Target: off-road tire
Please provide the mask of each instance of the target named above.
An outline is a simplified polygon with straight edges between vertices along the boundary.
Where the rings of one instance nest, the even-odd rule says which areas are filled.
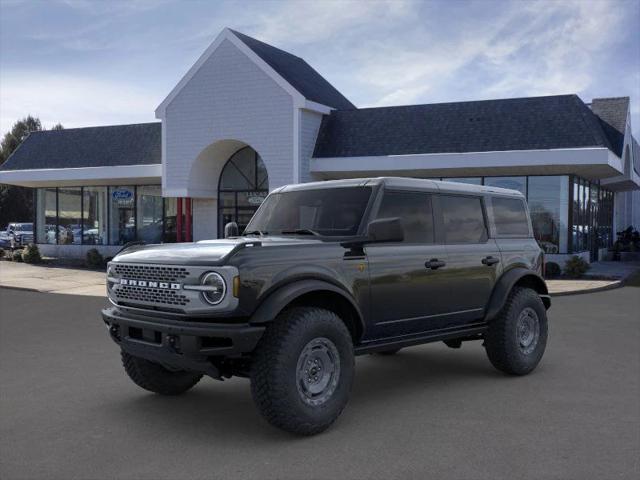
[[[391,356],[396,354],[402,349],[400,348],[396,348],[392,349],[375,352],[377,355],[386,356]]]
[[[488,357],[494,367],[503,372],[513,375],[526,375],[536,368],[542,357],[546,347],[548,328],[546,310],[540,297],[534,290],[527,288],[515,287],[510,293],[506,302],[498,317],[491,322],[485,337],[485,346]],[[527,309],[533,310],[537,316],[539,328],[537,342],[531,352],[525,353],[521,347],[518,331],[518,320],[520,316]]]
[[[122,362],[125,370],[128,375],[135,384],[144,389],[162,395],[178,395],[187,391],[197,384],[203,375],[197,373],[184,371],[171,371],[158,364],[152,362],[138,357],[133,356],[121,350]]]
[[[294,307],[281,312],[267,328],[254,353],[251,372],[251,389],[254,400],[260,412],[270,424],[288,432],[301,435],[312,435],[324,431],[337,419],[347,403],[353,381],[355,366],[352,338],[343,321],[334,312],[314,307]],[[309,343],[321,339],[329,339],[336,349],[339,359],[339,371],[335,388],[322,404],[310,405],[303,400],[298,378],[299,360]]]

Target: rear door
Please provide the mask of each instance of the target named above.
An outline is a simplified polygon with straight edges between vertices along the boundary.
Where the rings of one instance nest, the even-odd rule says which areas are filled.
[[[450,303],[450,326],[472,323],[482,317],[497,278],[501,270],[501,255],[495,240],[489,237],[486,212],[483,197],[478,195],[441,194],[438,198],[437,207],[437,214],[438,225],[441,229],[448,257],[447,267],[441,280],[449,286],[447,298]]]
[[[434,319],[446,312],[448,289],[442,280],[443,272],[446,268],[447,258],[445,246],[435,244],[434,217],[432,203],[433,195],[427,192],[394,191],[389,190],[384,193],[376,218],[400,218],[405,232],[404,242],[392,243],[370,244],[365,247],[370,271],[370,287],[373,327],[372,336],[377,338],[402,335],[420,332],[437,328]]]

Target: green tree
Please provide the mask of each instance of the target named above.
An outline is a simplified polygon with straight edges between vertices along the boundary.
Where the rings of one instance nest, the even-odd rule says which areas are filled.
[[[27,222],[33,220],[33,190],[29,188],[0,184],[0,228],[4,228],[10,221]],[[31,132],[43,130],[41,122],[38,118],[29,115],[18,121],[12,126],[11,130],[4,135],[0,144],[0,165],[2,165],[26,138]],[[64,129],[60,123],[52,128],[58,130]]]

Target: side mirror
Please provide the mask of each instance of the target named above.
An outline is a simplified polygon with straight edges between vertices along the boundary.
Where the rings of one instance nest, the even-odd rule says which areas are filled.
[[[402,224],[399,217],[395,217],[393,218],[383,218],[374,220],[370,222],[367,228],[367,243],[398,242],[404,241],[404,233]]]
[[[235,237],[239,236],[239,230],[238,226],[236,222],[230,222],[225,225],[224,230],[224,238]]]

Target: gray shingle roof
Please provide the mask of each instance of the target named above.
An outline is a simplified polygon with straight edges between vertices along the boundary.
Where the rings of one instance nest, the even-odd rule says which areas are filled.
[[[13,170],[90,167],[102,166],[161,164],[161,123],[151,123],[124,125],[78,128],[49,131],[32,132],[0,168],[0,170]]]
[[[352,109],[357,108],[323,77],[301,58],[236,31],[231,30],[236,36],[307,99],[337,109]]]
[[[323,118],[315,149],[314,158],[416,154],[550,149],[588,147],[612,147],[597,118],[577,95],[552,96],[419,105],[360,109],[347,111],[333,111]]]
[[[626,124],[630,101],[630,97],[614,97],[612,98],[601,98],[593,99],[591,106],[592,111],[598,116],[601,121],[603,129],[613,147],[613,151],[621,157],[624,144],[624,137],[626,128]]]

